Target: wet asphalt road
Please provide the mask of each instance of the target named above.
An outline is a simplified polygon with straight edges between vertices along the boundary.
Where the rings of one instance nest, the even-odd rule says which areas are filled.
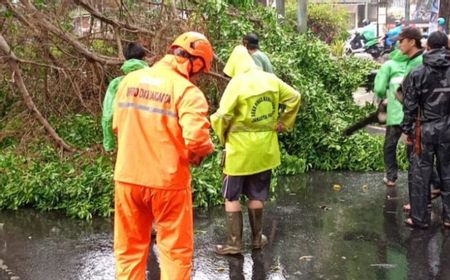
[[[243,255],[232,257],[217,256],[212,252],[213,245],[223,240],[225,229],[222,207],[195,212],[195,249],[193,279],[343,279],[347,280],[374,279],[450,279],[450,232],[441,228],[439,213],[439,202],[434,202],[433,215],[433,226],[427,230],[413,230],[403,225],[402,205],[407,199],[405,174],[400,175],[397,188],[387,189],[381,182],[383,175],[379,173],[324,173],[314,172],[304,175],[282,179],[272,201],[267,204],[264,231],[270,242],[263,251],[251,251],[248,245]],[[13,212],[7,211],[0,212],[0,279],[11,280],[114,279],[114,261],[112,251],[112,225],[110,219],[96,219],[90,223],[68,219],[57,213],[37,213],[31,210],[21,210]],[[152,257],[149,262],[149,279],[158,279],[157,247],[152,243]],[[245,242],[249,244],[249,231],[248,220],[245,214],[244,225]]]

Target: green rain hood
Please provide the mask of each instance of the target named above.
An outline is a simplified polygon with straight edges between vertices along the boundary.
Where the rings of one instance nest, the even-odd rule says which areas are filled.
[[[277,126],[280,122],[285,131],[293,128],[297,112],[300,106],[300,94],[273,74],[264,72],[257,67],[247,50],[244,46],[238,46],[233,50],[223,72],[232,78],[224,92],[217,112],[211,116],[211,124],[221,143],[225,146],[226,154],[224,170],[225,174],[234,176],[249,175],[272,169],[280,164],[280,155],[277,132]],[[286,107],[279,119],[279,104],[284,104]]]
[[[114,102],[116,94],[119,84],[124,77],[125,76],[119,76],[111,81],[107,89],[104,100],[103,105],[102,119],[103,141],[103,146],[106,151],[111,151],[115,149],[115,137],[112,128]],[[129,73],[149,66],[147,63],[141,60],[135,59],[131,59],[126,61],[121,67],[121,69],[125,75]]]

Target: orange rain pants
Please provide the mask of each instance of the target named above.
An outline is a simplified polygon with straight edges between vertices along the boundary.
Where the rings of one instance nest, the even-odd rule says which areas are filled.
[[[193,226],[192,197],[190,188],[182,190],[164,190],[126,183],[116,181],[115,192],[114,250],[116,261],[116,279],[123,280],[144,280],[151,237],[152,222],[156,222],[157,232],[157,243],[160,260],[161,280],[181,280],[190,279],[193,253]]]

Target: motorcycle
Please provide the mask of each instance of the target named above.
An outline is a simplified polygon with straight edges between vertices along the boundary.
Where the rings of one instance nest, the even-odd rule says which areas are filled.
[[[367,41],[362,34],[356,32],[352,32],[350,37],[347,41],[345,45],[345,50],[347,55],[356,54],[360,54],[365,53],[370,54],[373,59],[376,59],[384,54],[384,49],[382,45],[378,43],[378,41],[376,38],[372,40]]]

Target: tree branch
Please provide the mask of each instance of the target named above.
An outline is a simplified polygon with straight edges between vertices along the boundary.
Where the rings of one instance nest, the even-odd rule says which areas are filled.
[[[14,82],[21,92],[26,105],[30,111],[34,114],[37,119],[44,127],[49,134],[52,139],[56,142],[57,146],[65,150],[70,151],[74,151],[74,149],[70,146],[58,135],[54,129],[43,116],[34,103],[23,81],[20,68],[17,62],[18,60],[16,56],[12,51],[3,36],[0,33],[0,48],[5,54],[9,56],[8,63],[13,73],[14,78]]]
[[[125,58],[123,54],[123,47],[121,42],[121,38],[119,32],[119,28],[115,27],[114,28],[114,36],[116,41],[118,53],[118,58],[122,60],[125,60]]]
[[[87,11],[94,17],[104,22],[113,26],[114,27],[125,29],[131,32],[137,33],[138,32],[150,35],[154,35],[154,33],[146,29],[141,28],[136,26],[133,26],[127,23],[123,23],[106,17],[101,14],[101,13],[84,1],[82,0],[74,0],[75,3],[83,8]]]
[[[36,62],[22,59],[16,58],[17,61],[21,63],[30,64],[34,65],[39,66],[50,68],[58,70],[63,70],[62,68],[52,65],[41,63]]]
[[[230,78],[224,76],[212,71],[211,71],[207,74],[213,77],[221,79],[227,82],[231,81],[230,80]]]
[[[116,57],[110,57],[102,55],[96,54],[88,50],[88,48],[78,41],[75,36],[70,33],[65,32],[61,30],[46,19],[46,16],[36,9],[31,3],[27,2],[26,8],[25,12],[19,12],[13,5],[9,5],[9,8],[13,11],[14,15],[19,15],[17,18],[22,22],[37,32],[49,31],[61,39],[65,41],[81,53],[86,59],[93,61],[97,61],[104,64],[113,65],[118,65],[123,63],[123,60]],[[24,14],[25,15],[29,15],[29,18],[25,18]]]

